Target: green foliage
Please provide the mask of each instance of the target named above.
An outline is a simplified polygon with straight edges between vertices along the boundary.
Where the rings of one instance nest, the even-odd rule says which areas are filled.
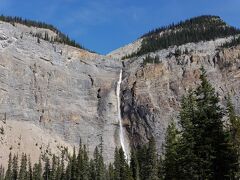
[[[114,160],[114,179],[119,180],[133,180],[132,173],[128,164],[127,159],[126,161],[125,156],[122,148],[118,149],[116,147],[115,151]]]
[[[172,122],[168,127],[167,130],[165,140],[165,157],[164,162],[163,171],[165,175],[164,178],[167,179],[173,179],[177,177],[178,177],[178,170],[176,162],[177,162],[178,158],[177,152],[178,144],[178,140],[177,136],[178,134],[175,123]]]
[[[230,48],[235,46],[240,45],[240,36],[238,37],[233,36],[235,37],[229,42],[224,43],[221,47],[226,48]]]
[[[120,162],[120,158],[119,153],[117,148],[115,149],[114,158],[114,179],[120,179],[120,169],[121,165]]]
[[[12,155],[10,152],[8,162],[8,166],[5,177],[5,180],[12,180],[13,178],[13,173],[12,169],[13,165],[12,159]]]
[[[34,164],[33,169],[33,180],[43,180],[42,173],[43,175],[42,170],[42,163],[40,158],[39,157],[39,162]]]
[[[77,162],[75,148],[74,148],[72,157],[69,158],[71,159],[70,162],[71,162],[69,166],[70,166],[71,175],[71,179],[74,180],[78,179],[77,178]]]
[[[240,117],[236,115],[233,104],[232,103],[230,99],[230,97],[228,97],[227,104],[227,113],[229,121],[229,127],[230,137],[232,142],[236,148],[239,152],[237,153],[240,154]]]
[[[5,172],[3,166],[1,164],[0,169],[0,180],[4,180],[5,174],[4,175]]]
[[[33,180],[33,173],[31,161],[30,157],[29,155],[28,162],[28,179]]]
[[[131,157],[130,166],[132,173],[133,178],[134,180],[138,180],[140,179],[139,164],[136,152],[134,149],[131,151]]]
[[[196,98],[193,91],[191,89],[189,92],[186,96],[182,98],[180,114],[180,121],[179,123],[181,127],[180,135],[177,136],[181,137],[178,139],[178,143],[176,148],[178,157],[177,159],[178,165],[177,169],[179,172],[179,176],[183,179],[187,178],[188,179],[194,178],[195,180],[197,174],[196,170],[198,165],[197,162],[197,158],[194,149],[195,143],[196,145],[195,138],[194,123],[197,117],[196,111],[197,109]]]
[[[147,145],[143,145],[142,147],[138,147],[136,151],[137,151],[137,156],[139,165],[139,169],[140,179],[144,179],[147,175],[146,176],[147,172],[145,172],[145,170],[147,159],[147,149],[148,149]]]
[[[21,159],[20,167],[19,174],[19,178],[17,179],[21,180],[25,180],[28,179],[27,163],[27,155],[23,153]]]
[[[158,172],[158,176],[159,180],[163,180],[164,178],[164,167],[165,169],[164,164],[163,157],[161,154],[158,158],[157,166]]]
[[[158,170],[157,161],[158,163],[156,148],[155,140],[152,138],[151,138],[148,145],[147,154],[146,164],[144,170],[145,168],[146,174],[146,178],[144,179],[149,180],[157,180],[158,178]]]
[[[155,140],[152,137],[149,141],[149,143],[141,147],[137,147],[134,151],[133,149],[131,155],[130,167],[132,174],[133,179],[136,180],[157,180],[162,178],[162,167],[163,169],[162,161],[163,160],[158,157],[156,150]]]
[[[3,135],[4,135],[4,129],[2,125],[0,128],[0,134]]]
[[[238,160],[236,152],[232,145],[231,141],[229,141],[229,132],[226,132],[223,125],[223,110],[219,105],[219,99],[217,94],[212,86],[208,81],[204,68],[200,68],[202,73],[200,77],[201,83],[195,91],[190,91],[187,96],[184,97],[182,101],[180,115],[180,123],[179,123],[181,131],[178,135],[179,139],[176,139],[176,131],[174,126],[172,124],[168,129],[166,138],[166,148],[164,164],[165,166],[165,178],[168,179],[235,179],[238,168]]]
[[[18,156],[16,155],[14,155],[13,160],[13,169],[12,167],[13,175],[13,179],[18,179],[18,173],[19,169],[18,164]]]
[[[80,146],[77,158],[77,175],[79,178],[77,179],[87,180],[89,175],[89,160],[85,144],[82,148],[82,146],[80,143]],[[93,169],[91,169],[95,171],[95,167],[92,167],[94,168]],[[93,166],[94,166],[96,165],[93,164]]]
[[[236,115],[233,104],[232,103],[230,99],[230,97],[228,97],[227,102],[227,108],[228,122],[229,122],[228,126],[229,138],[230,144],[237,157],[237,162],[238,166],[236,170],[231,173],[238,179],[240,178],[240,117]]]
[[[58,158],[54,155],[53,155],[52,159],[51,163],[52,161],[51,166],[51,171],[49,177],[50,180],[54,180],[57,179],[58,174],[56,173],[58,173],[57,168],[59,166],[59,162]]]
[[[130,165],[126,159],[122,148],[116,148],[115,151],[113,164],[109,164],[107,169],[103,157],[103,140],[101,139],[100,145],[96,148],[93,155],[93,159],[90,160],[85,145],[79,144],[78,154],[75,149],[71,155],[66,151],[62,152],[61,159],[53,154],[51,159],[46,156],[39,159],[39,162],[34,164],[32,169],[30,161],[26,154],[22,154],[19,169],[18,164],[18,155],[9,154],[8,168],[5,172],[0,166],[0,179],[11,180],[15,179],[38,180],[121,180],[164,180],[189,179],[193,180],[206,179],[239,179],[240,175],[240,119],[236,114],[229,97],[227,105],[228,122],[224,128],[223,119],[224,111],[219,105],[219,100],[218,95],[208,80],[204,68],[201,68],[200,85],[194,90],[190,90],[182,99],[181,103],[179,127],[178,129],[175,123],[169,124],[166,132],[164,149],[164,153],[161,157],[157,155],[155,140],[151,138],[148,143],[140,147],[131,150]]]
[[[199,127],[196,130],[196,143],[197,154],[200,154],[200,166],[198,165],[199,170],[202,169],[204,177],[210,176],[214,178],[219,179],[223,177],[229,177],[233,178],[231,174],[230,174],[237,162],[235,152],[231,147],[228,140],[228,133],[224,132],[222,119],[223,117],[223,111],[219,105],[219,98],[211,84],[207,80],[205,71],[202,67],[202,75],[200,76],[201,84],[196,91],[197,99],[198,112],[197,113],[197,121],[195,124]]]
[[[98,147],[95,148],[94,157],[94,161],[96,180],[100,180],[105,179],[106,173],[105,167],[102,154],[102,150],[99,151]]]
[[[45,157],[44,162],[45,166],[44,167],[43,179],[46,180],[50,179],[50,159],[47,157]]]
[[[217,16],[200,16],[198,17],[192,18],[183,22],[164,27],[158,28],[142,36],[143,40],[140,48],[137,52],[127,56],[127,58],[138,56],[151,52],[157,51],[158,50],[165,49],[171,46],[177,45],[177,46],[192,42],[196,42],[213,40],[217,38],[227,37],[228,36],[240,34],[240,30],[233,27],[229,26],[224,22]]]
[[[143,66],[146,66],[146,64],[159,64],[160,63],[159,56],[152,57],[149,55],[148,55],[144,58],[143,59]]]
[[[39,162],[34,164],[33,168],[33,172],[32,175],[33,173],[32,177],[33,175],[33,180],[43,180],[42,175],[42,163],[40,158],[39,157]]]
[[[20,17],[14,17],[1,15],[0,17],[0,21],[8,22],[12,24],[13,25],[15,25],[15,23],[19,23],[25,25],[29,27],[34,27],[48,29],[56,33],[57,35],[57,37],[53,39],[50,39],[47,32],[46,31],[44,35],[40,34],[36,34],[34,35],[38,38],[38,43],[40,43],[40,41],[39,39],[43,39],[47,41],[57,42],[62,43],[75,47],[83,49],[85,49],[84,47],[68,37],[68,36],[63,33],[55,27],[52,25],[41,22],[24,19],[23,19]]]
[[[110,163],[108,167],[107,178],[109,180],[114,180],[114,168],[112,164]]]

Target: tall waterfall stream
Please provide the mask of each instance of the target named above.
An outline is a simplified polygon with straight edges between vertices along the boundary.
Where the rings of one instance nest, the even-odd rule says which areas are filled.
[[[118,120],[120,129],[119,134],[120,141],[122,149],[123,149],[126,160],[129,162],[130,158],[129,146],[128,143],[127,139],[125,139],[126,135],[125,129],[123,128],[121,112],[121,97],[120,95],[121,91],[122,75],[122,70],[120,71],[119,80],[117,84],[117,88],[116,90],[117,98],[118,114]]]

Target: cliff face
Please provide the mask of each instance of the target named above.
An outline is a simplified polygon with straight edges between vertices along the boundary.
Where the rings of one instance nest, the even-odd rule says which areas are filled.
[[[159,151],[161,153],[166,127],[171,120],[177,121],[181,98],[186,93],[188,89],[196,87],[199,83],[200,67],[204,66],[210,81],[219,93],[222,105],[225,106],[227,93],[231,94],[237,112],[240,113],[240,46],[229,49],[217,48],[223,43],[227,41],[232,37],[197,43],[190,43],[177,47],[172,47],[140,56],[121,61],[119,58],[135,52],[140,48],[142,39],[117,50],[105,56],[100,55],[66,45],[42,40],[38,41],[34,34],[38,33],[43,34],[47,32],[50,37],[57,37],[56,33],[50,30],[25,26],[15,23],[14,25],[0,21],[0,150],[0,162],[6,162],[9,152],[18,153],[25,152],[32,156],[33,161],[37,160],[39,154],[46,154],[58,153],[66,147],[71,151],[73,146],[78,144],[81,137],[83,144],[86,144],[91,155],[96,146],[100,144],[101,136],[103,140],[104,158],[108,161],[112,160],[115,147],[120,146],[119,133],[116,88],[121,68],[123,68],[123,77],[121,87],[121,111],[123,119],[123,124],[127,131],[130,144],[134,146],[146,143],[151,136],[155,137]],[[155,64],[143,63],[143,59],[148,55],[152,57],[159,56],[159,63]]]
[[[9,152],[19,153],[23,151],[37,158],[40,153],[58,153],[62,148],[66,146],[70,148],[78,144],[81,137],[83,144],[87,145],[91,153],[100,142],[101,136],[104,141],[104,155],[107,160],[111,160],[115,146],[119,144],[118,139],[117,100],[115,89],[121,67],[120,61],[112,60],[108,58],[66,45],[48,42],[41,39],[37,43],[37,38],[32,36],[33,32],[45,32],[43,29],[28,27],[18,24],[12,25],[8,23],[0,22],[0,118],[1,122],[0,126],[4,131],[0,136],[0,162],[6,160]]]
[[[122,110],[124,121],[130,137],[132,145],[137,146],[137,145],[146,143],[151,136],[155,137],[160,153],[161,151],[164,140],[164,136],[168,123],[173,120],[177,121],[181,98],[190,88],[194,88],[199,84],[200,68],[202,65],[206,68],[208,78],[219,94],[222,105],[225,105],[228,92],[232,98],[238,114],[240,110],[240,47],[236,47],[231,49],[219,49],[217,48],[228,39],[219,39],[214,41],[195,43],[191,43],[181,46],[155,52],[150,54],[151,57],[159,56],[160,63],[156,64],[143,64],[143,60],[146,55],[136,58],[129,59],[124,61],[125,66],[124,71],[124,77],[122,91]],[[181,53],[175,54],[176,50]]]

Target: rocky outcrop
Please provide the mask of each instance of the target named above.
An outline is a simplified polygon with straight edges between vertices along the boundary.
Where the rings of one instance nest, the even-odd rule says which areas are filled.
[[[115,146],[119,145],[118,135],[117,104],[117,99],[115,91],[116,85],[121,67],[121,62],[100,55],[66,45],[48,42],[41,39],[39,43],[32,34],[33,28],[36,32],[44,30],[39,28],[28,27],[17,24],[13,25],[8,23],[0,22],[0,120],[4,122],[3,127],[5,134],[0,134],[0,150],[4,149],[4,154],[0,154],[0,163],[7,157],[9,152],[21,153],[24,148],[18,148],[18,142],[11,143],[11,139],[22,137],[21,143],[21,147],[36,147],[36,143],[43,147],[48,147],[49,142],[56,141],[56,143],[52,143],[50,152],[56,153],[57,146],[63,146],[68,145],[69,149],[79,143],[80,137],[83,143],[87,145],[89,152],[92,153],[94,149],[100,142],[101,136],[104,141],[104,157],[108,160],[112,160]],[[46,148],[39,151],[39,148],[32,148],[29,154],[38,158],[39,153],[46,151]],[[37,134],[41,131],[37,128],[41,129],[42,138],[36,138]],[[20,126],[17,132],[15,130],[20,121],[24,127]]]
[[[133,146],[146,143],[150,137],[154,136],[157,141],[157,145],[160,152],[162,151],[162,145],[164,142],[164,135],[169,122],[178,120],[178,112],[180,105],[181,98],[190,88],[194,88],[199,84],[200,68],[203,64],[207,72],[208,78],[219,94],[223,106],[226,102],[226,97],[228,93],[231,95],[236,109],[239,114],[240,106],[240,47],[237,47],[229,49],[219,49],[218,46],[228,39],[219,39],[215,41],[201,42],[196,44],[191,43],[178,47],[173,47],[166,50],[162,50],[154,53],[149,53],[151,57],[159,56],[161,62],[157,64],[143,64],[143,60],[144,56],[130,59],[124,61],[125,66],[124,71],[124,76],[122,92],[122,109],[123,117]],[[176,50],[180,52],[180,54],[175,54]]]
[[[119,59],[140,49],[142,38],[105,56],[100,55],[62,44],[37,39],[34,34],[38,33],[43,34],[48,33],[50,37],[56,37],[55,33],[49,30],[21,25],[16,23],[12,24],[0,22],[0,150],[0,162],[6,162],[9,152],[18,153],[24,151],[32,156],[36,161],[40,154],[60,153],[62,149],[67,148],[71,151],[72,147],[77,145],[80,138],[91,154],[96,146],[100,144],[101,136],[103,140],[104,157],[108,162],[112,160],[115,147],[120,145],[117,105],[116,87],[121,67],[123,70],[123,78],[121,86],[121,97],[122,125],[126,128],[131,145],[136,146],[146,143],[153,135],[157,141],[158,152],[162,152],[162,146],[167,125],[172,120],[177,121],[181,98],[189,89],[198,86],[200,73],[199,68],[203,65],[207,71],[208,78],[219,94],[223,107],[228,92],[232,97],[237,112],[240,113],[240,47],[225,49],[218,48],[222,43],[229,41],[232,37],[219,39],[212,41],[186,44],[178,47],[173,47],[138,57],[127,59],[121,62]],[[143,58],[148,55],[159,58],[159,64],[143,64]]]
[[[133,54],[131,53],[135,53],[140,49],[143,39],[141,38],[137,40],[132,43],[130,43],[122,47],[111,52],[107,54],[108,57],[117,59],[121,59],[126,56],[129,55]]]

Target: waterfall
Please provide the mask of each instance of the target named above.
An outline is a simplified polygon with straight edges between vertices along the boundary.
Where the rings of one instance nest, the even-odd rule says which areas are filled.
[[[123,149],[126,160],[129,162],[130,159],[129,154],[130,156],[128,144],[126,141],[128,141],[124,138],[126,137],[125,133],[125,129],[124,129],[122,124],[121,109],[121,99],[120,94],[122,78],[122,69],[121,69],[119,77],[119,80],[117,84],[117,98],[118,114],[118,120],[120,129],[119,134],[120,141],[122,149]]]

